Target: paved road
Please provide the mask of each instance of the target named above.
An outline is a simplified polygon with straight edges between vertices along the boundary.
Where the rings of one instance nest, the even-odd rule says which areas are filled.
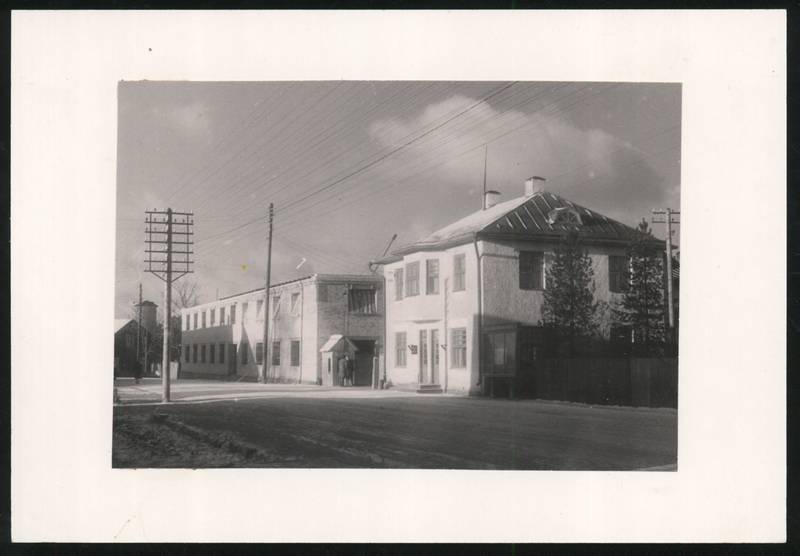
[[[227,445],[251,446],[256,453],[247,459],[225,465],[259,467],[265,466],[334,468],[343,467],[490,469],[537,469],[604,470],[654,468],[673,470],[677,459],[677,414],[676,410],[599,407],[536,401],[413,395],[406,393],[255,384],[229,385],[196,383],[177,387],[174,394],[185,402],[167,405],[119,405],[115,407],[115,431],[122,419],[143,420],[154,412],[167,414],[170,422],[198,438],[198,430],[216,446],[215,437],[226,439]],[[193,461],[190,453],[169,460],[149,457],[144,449],[141,462],[126,460],[120,466],[203,466],[203,460]],[[157,395],[159,384],[136,386]]]

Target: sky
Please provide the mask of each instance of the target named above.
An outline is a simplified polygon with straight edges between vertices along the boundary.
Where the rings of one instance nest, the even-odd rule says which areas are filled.
[[[268,204],[275,205],[272,263],[272,284],[316,273],[369,273],[367,262],[381,256],[395,233],[393,248],[416,240],[480,208],[485,170],[487,189],[498,190],[503,201],[523,195],[525,178],[534,175],[546,178],[545,189],[633,227],[654,208],[680,209],[681,85],[677,84],[510,82],[160,82],[120,82],[118,90],[116,277],[115,317],[130,317],[142,283],[143,297],[163,306],[163,281],[144,271],[144,212],[151,209],[194,212],[195,273],[179,279],[197,282],[202,302],[264,286]],[[664,225],[655,224],[654,235],[664,239]]]

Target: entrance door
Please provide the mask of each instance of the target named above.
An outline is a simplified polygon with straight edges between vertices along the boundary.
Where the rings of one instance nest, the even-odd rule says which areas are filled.
[[[439,350],[438,329],[431,329],[431,382],[433,384],[439,384],[439,360],[440,354]]]
[[[373,358],[375,354],[375,340],[352,340],[358,349],[355,354],[354,369],[354,386],[369,386],[372,384],[373,364]]]
[[[419,353],[420,375],[420,384],[430,384],[429,365],[428,340],[428,330],[419,330]]]

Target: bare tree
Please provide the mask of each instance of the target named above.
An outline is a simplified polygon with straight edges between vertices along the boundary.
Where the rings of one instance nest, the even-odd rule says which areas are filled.
[[[172,313],[177,314],[182,309],[192,307],[200,303],[200,287],[197,282],[190,280],[178,280],[173,287],[172,306]]]

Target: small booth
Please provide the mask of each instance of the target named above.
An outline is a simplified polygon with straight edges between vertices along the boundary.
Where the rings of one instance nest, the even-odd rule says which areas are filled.
[[[321,377],[321,384],[325,386],[340,386],[338,376],[338,361],[348,354],[352,361],[355,361],[355,355],[358,349],[354,343],[343,335],[336,334],[331,336],[320,349],[322,362]]]

